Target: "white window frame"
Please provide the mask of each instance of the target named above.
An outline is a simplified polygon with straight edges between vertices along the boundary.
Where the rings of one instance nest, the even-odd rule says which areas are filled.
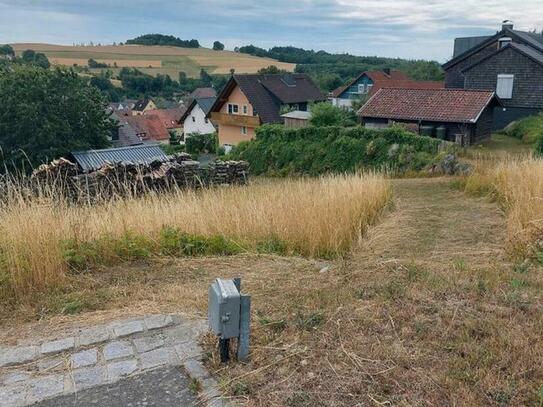
[[[247,127],[245,126],[241,126],[241,134],[243,135],[247,135]]]
[[[496,95],[501,99],[512,99],[514,83],[514,74],[498,74],[497,78],[496,91]]]
[[[247,105],[243,105],[242,107],[242,111],[244,115],[247,115],[248,113],[248,107]]]
[[[232,103],[228,103],[228,114],[238,114],[239,112],[239,105],[237,104]]]
[[[366,94],[366,85],[364,84],[358,84],[358,93],[361,94]]]

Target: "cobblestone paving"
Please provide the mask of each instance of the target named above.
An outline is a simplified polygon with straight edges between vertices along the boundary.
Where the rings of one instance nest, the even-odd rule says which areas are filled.
[[[196,400],[190,392],[187,384],[191,380],[197,380],[202,388],[199,405],[223,406],[216,381],[210,377],[201,361],[202,350],[197,342],[199,337],[206,329],[205,321],[188,321],[173,315],[155,315],[143,318],[118,321],[84,329],[62,338],[52,338],[30,345],[0,347],[0,406],[5,407],[17,407],[31,405],[47,400],[39,406],[89,405],[128,406],[190,405]],[[157,377],[164,377],[164,391],[155,391],[152,382],[158,387]]]

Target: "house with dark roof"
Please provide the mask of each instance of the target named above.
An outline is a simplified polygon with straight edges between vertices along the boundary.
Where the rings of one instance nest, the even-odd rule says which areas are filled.
[[[490,137],[492,130],[493,109],[502,106],[494,91],[453,89],[417,89],[383,88],[374,94],[358,112],[359,117],[366,128],[380,129],[395,125],[401,125],[419,134],[455,142],[462,145],[471,145]]]
[[[442,66],[445,71],[445,83],[447,88],[478,89],[495,91],[503,106],[498,107],[494,112],[493,129],[501,129],[514,120],[543,111],[543,34],[515,30],[513,24],[509,21],[504,21],[501,30],[493,35],[477,37],[456,38],[453,58]]]
[[[141,115],[145,112],[149,110],[154,110],[158,109],[154,102],[150,99],[141,99],[143,100],[138,100],[135,104],[132,110],[132,113],[134,116]]]
[[[280,116],[282,109],[307,111],[309,103],[325,101],[327,99],[307,74],[257,74],[233,75],[219,94],[208,115],[217,127],[220,145],[236,145],[242,141],[249,140],[255,137],[255,129],[262,124],[269,123],[284,124],[284,118]]]
[[[184,138],[188,137],[192,134],[208,134],[215,133],[216,129],[208,117],[209,112],[216,100],[215,96],[214,97],[202,98],[194,99],[180,119],[180,122],[183,127]]]
[[[333,105],[346,108],[351,108],[354,101],[365,99],[370,97],[380,89],[384,87],[395,88],[428,89],[444,88],[443,82],[425,81],[418,81],[412,80],[404,73],[400,71],[386,69],[382,71],[367,71],[363,72],[346,85],[339,87],[330,93],[330,99]]]

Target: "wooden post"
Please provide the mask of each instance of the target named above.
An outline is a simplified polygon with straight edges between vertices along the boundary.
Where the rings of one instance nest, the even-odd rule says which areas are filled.
[[[249,359],[250,331],[250,315],[251,297],[248,295],[241,295],[240,300],[240,330],[238,342],[237,357],[239,361],[246,361]]]

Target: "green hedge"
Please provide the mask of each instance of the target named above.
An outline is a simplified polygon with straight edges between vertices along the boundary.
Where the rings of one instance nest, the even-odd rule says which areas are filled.
[[[380,130],[367,129],[361,126],[348,128],[340,127],[308,127],[300,129],[288,129],[280,125],[266,125],[257,129],[255,140],[240,143],[231,154],[231,158],[245,160],[250,163],[251,172],[256,175],[262,174],[279,176],[298,175],[317,175],[330,172],[346,172],[364,168],[387,168],[395,171],[420,170],[430,163],[437,153],[440,140],[419,136],[399,128]]]

